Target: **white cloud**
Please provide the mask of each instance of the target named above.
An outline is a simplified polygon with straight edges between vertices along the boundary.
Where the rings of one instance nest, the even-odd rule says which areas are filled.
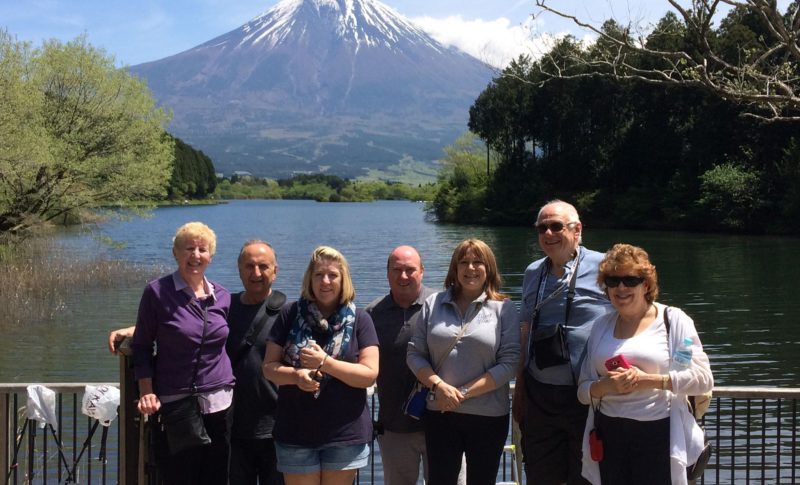
[[[442,44],[456,47],[497,68],[502,69],[512,60],[523,54],[538,58],[550,49],[556,39],[563,37],[567,33],[539,33],[534,20],[530,19],[524,23],[513,25],[509,19],[502,17],[495,20],[465,19],[459,15],[444,18],[418,17],[411,20]]]

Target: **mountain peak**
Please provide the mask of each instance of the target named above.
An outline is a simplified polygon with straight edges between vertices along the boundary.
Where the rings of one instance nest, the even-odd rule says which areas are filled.
[[[443,49],[440,44],[389,6],[375,0],[284,0],[253,19],[238,29],[206,44],[213,45],[234,42],[239,46],[256,46],[271,49],[286,43],[301,41],[313,32],[324,32],[341,40],[352,44],[357,48],[362,46],[379,47],[402,50],[405,44],[421,44],[439,51]]]
[[[492,76],[489,66],[455,48],[444,47],[391,8],[376,0],[284,0],[240,27],[193,48],[167,58],[132,67],[130,71],[144,78],[159,101],[175,113],[169,130],[214,157],[218,167],[274,176],[299,171],[329,171],[346,176],[359,176],[374,167],[386,166],[408,157],[427,163],[439,158],[443,146],[456,138],[466,127],[469,107]]]

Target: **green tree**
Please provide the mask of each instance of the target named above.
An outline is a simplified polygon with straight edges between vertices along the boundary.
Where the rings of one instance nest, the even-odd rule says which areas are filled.
[[[483,223],[487,222],[486,203],[486,194],[489,181],[486,172],[485,149],[475,134],[468,133],[459,137],[454,144],[445,148],[445,156],[440,162],[442,166],[439,177],[439,187],[429,208],[441,222],[460,222]]]
[[[217,183],[215,170],[212,160],[201,151],[195,149],[178,138],[173,137],[174,147],[174,164],[167,195],[171,199],[196,198],[205,198],[214,192]]]
[[[119,206],[163,196],[170,174],[173,144],[162,135],[169,116],[159,108],[143,82],[114,66],[113,58],[89,44],[84,35],[68,43],[47,40],[39,49],[31,49],[29,44],[17,41],[5,31],[0,31],[0,145],[0,235],[22,235],[36,227],[86,208],[115,205]]]
[[[701,177],[701,196],[697,204],[708,213],[710,226],[717,225],[726,229],[741,230],[752,221],[755,214],[762,204],[759,195],[760,190],[759,175],[750,170],[743,168],[732,163],[725,163],[706,171]]]

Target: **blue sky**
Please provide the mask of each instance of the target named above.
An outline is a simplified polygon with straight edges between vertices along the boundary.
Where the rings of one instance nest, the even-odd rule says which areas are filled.
[[[53,38],[68,41],[83,33],[87,33],[89,42],[113,55],[119,65],[131,65],[156,60],[183,51],[236,28],[275,5],[276,0],[0,0],[0,28],[5,28],[19,40],[29,41],[36,45],[45,39]],[[569,22],[552,15],[530,16],[537,11],[534,0],[381,0],[417,23],[439,41],[449,45],[454,45],[497,67],[502,67],[511,59],[522,53],[537,55],[545,50],[554,37],[568,33],[587,39],[587,35]],[[646,23],[657,20],[669,9],[665,0],[550,0],[549,4],[598,23],[608,18],[632,19]]]

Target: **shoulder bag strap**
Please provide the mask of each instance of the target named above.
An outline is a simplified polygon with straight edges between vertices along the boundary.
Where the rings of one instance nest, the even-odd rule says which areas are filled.
[[[565,311],[565,319],[564,324],[566,329],[570,313],[571,305],[572,301],[574,300],[576,283],[579,268],[580,260],[580,245],[577,250],[576,261],[574,269],[570,279],[569,288],[567,294],[566,306]]]
[[[195,364],[193,372],[191,387],[191,394],[197,394],[197,387],[196,383],[197,375],[199,368],[199,362],[201,357],[208,326],[208,312],[207,305],[203,305],[203,331],[199,347],[197,356],[195,360]]]
[[[235,368],[241,360],[258,340],[271,314],[278,312],[286,300],[286,295],[278,291],[272,291],[269,297],[264,301],[251,322],[250,328],[241,345],[236,351],[236,355],[231,358],[232,367]]]
[[[451,344],[449,348],[445,354],[442,360],[436,367],[434,370],[434,373],[438,374],[439,371],[444,362],[445,362],[456,345],[463,335],[466,329],[470,322],[468,321],[462,326],[460,331]]]

